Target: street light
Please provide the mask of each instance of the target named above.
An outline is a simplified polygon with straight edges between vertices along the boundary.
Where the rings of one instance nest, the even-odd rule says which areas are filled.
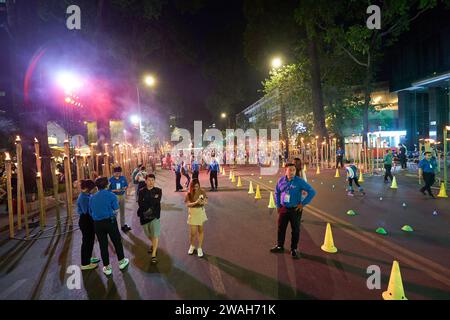
[[[141,146],[142,144],[142,115],[141,110],[140,97],[139,84],[136,84],[137,100],[138,104],[139,122],[139,142]],[[143,78],[143,82],[146,86],[150,87],[154,87],[156,83],[156,78],[152,75],[145,75]]]
[[[227,117],[227,114],[223,112],[222,114],[221,112],[221,118],[224,119]]]
[[[282,59],[279,57],[275,57],[274,59],[273,57],[271,64],[273,69],[277,69],[281,67],[282,65]]]

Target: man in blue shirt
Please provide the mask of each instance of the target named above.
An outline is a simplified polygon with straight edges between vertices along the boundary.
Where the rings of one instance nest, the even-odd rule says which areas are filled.
[[[208,168],[208,172],[210,175],[210,181],[211,187],[210,191],[217,191],[218,185],[218,172],[220,171],[220,167],[218,162],[217,161],[213,155],[212,158],[211,163],[210,163]]]
[[[100,178],[96,179],[95,183],[99,191],[90,198],[89,205],[91,215],[94,221],[94,226],[96,235],[99,242],[103,265],[103,273],[108,276],[112,274],[112,268],[109,261],[108,240],[108,235],[113,245],[119,261],[119,268],[122,270],[126,268],[129,263],[128,259],[124,257],[124,253],[121,238],[116,219],[115,211],[119,209],[118,197],[108,190],[106,190],[108,186],[108,180],[105,176]]]
[[[340,165],[340,167],[343,168],[343,159],[344,153],[345,153],[343,149],[339,146],[336,152],[336,168],[337,170],[339,163]]]
[[[199,173],[199,165],[197,161],[193,155],[191,165],[192,176],[192,179],[197,179],[198,181]]]
[[[122,167],[115,167],[113,170],[113,176],[109,180],[109,190],[117,196],[119,202],[120,210],[120,221],[121,229],[124,233],[132,229],[125,223],[125,198],[128,185],[126,178],[122,174]]]
[[[89,204],[91,193],[96,189],[95,183],[91,180],[81,180],[81,192],[77,200],[77,211],[79,215],[79,226],[82,233],[81,256],[81,270],[91,270],[96,268],[100,260],[97,258],[93,258],[92,254],[95,241],[95,237],[94,222],[90,214]]]
[[[434,184],[435,180],[435,173],[437,169],[437,165],[436,160],[432,158],[432,156],[431,152],[425,152],[425,158],[420,161],[418,166],[419,168],[419,177],[423,178],[424,182],[425,182],[425,186],[420,189],[421,192],[425,195],[426,195],[425,190],[428,191],[429,195],[433,198],[435,198],[431,190],[431,186]]]
[[[275,192],[275,199],[278,210],[279,217],[278,220],[278,242],[276,246],[269,251],[275,253],[280,253],[284,252],[284,245],[287,226],[290,222],[292,231],[291,246],[291,256],[295,259],[299,259],[297,248],[299,240],[300,226],[303,207],[310,203],[317,192],[307,183],[299,177],[295,176],[296,170],[295,165],[291,163],[286,165],[286,175],[278,180]],[[303,191],[307,192],[307,196],[302,200],[302,195]]]

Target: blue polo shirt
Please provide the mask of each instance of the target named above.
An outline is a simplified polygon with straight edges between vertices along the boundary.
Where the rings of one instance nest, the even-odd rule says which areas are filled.
[[[122,190],[120,193],[113,193],[116,195],[121,195],[125,194],[125,192],[124,188],[129,186],[128,185],[126,178],[124,176],[120,176],[117,180],[114,176],[109,179],[110,186],[109,184],[109,189],[110,191],[119,189]]]
[[[219,164],[215,159],[214,161],[210,163],[209,168],[210,171],[214,171],[219,172],[220,166],[219,168]]]
[[[288,208],[294,208],[301,204],[305,206],[310,203],[314,196],[316,195],[316,191],[307,183],[302,179],[296,176],[295,176],[289,181],[285,175],[278,181],[275,192],[275,199],[277,207],[280,208],[284,206]],[[305,191],[309,194],[302,201],[302,192]]]
[[[181,173],[181,167],[182,167],[181,163],[180,163],[176,165],[175,170],[176,173]]]
[[[337,150],[336,153],[337,156],[343,156],[345,152],[344,151],[342,148],[341,150]]]
[[[80,216],[84,214],[89,214],[89,202],[91,195],[88,193],[81,192],[78,197],[77,202],[77,211]]]
[[[437,164],[435,160],[433,158],[429,161],[425,159],[422,159],[419,163],[418,167],[423,170],[424,173],[435,173],[435,171],[437,168]]]
[[[100,190],[95,194],[90,197],[89,205],[90,209],[91,215],[94,221],[104,220],[115,216],[115,211],[119,209],[119,204],[117,196],[108,190]]]
[[[195,159],[191,164],[191,170],[194,172],[198,172],[199,170],[199,165]]]

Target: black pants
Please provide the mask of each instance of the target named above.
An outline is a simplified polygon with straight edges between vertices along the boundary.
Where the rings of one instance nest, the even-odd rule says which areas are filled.
[[[337,156],[336,164],[336,168],[338,168],[338,164],[340,164],[340,167],[343,168],[343,156]]]
[[[191,178],[190,178],[189,174],[185,173],[182,174],[186,177],[187,180],[186,185],[187,189],[188,188],[190,183]]]
[[[183,188],[180,182],[181,182],[181,173],[176,173],[176,190],[179,191],[177,190],[182,190]]]
[[[391,171],[392,165],[386,164],[384,165],[385,171],[384,181],[388,181],[388,178],[389,176],[392,182],[393,178]]]
[[[192,175],[192,179],[197,179],[198,181],[199,172],[197,171],[193,171]]]
[[[300,225],[301,221],[302,211],[297,210],[297,208],[287,208],[287,211],[279,214],[278,221],[278,247],[284,247],[286,232],[288,224],[289,222],[291,225],[291,250],[296,250],[298,245],[300,233]]]
[[[214,189],[214,188],[217,189],[218,187],[217,171],[211,171],[210,174],[210,180],[211,188]],[[213,182],[214,179],[214,184]]]
[[[358,182],[358,177],[353,177],[355,178],[348,178],[349,187],[349,191],[353,191],[353,183],[354,181],[356,185],[361,191],[361,187],[359,183]]]
[[[429,195],[432,195],[431,186],[434,184],[435,180],[435,175],[436,174],[432,173],[423,172],[423,177],[425,184],[425,186],[420,189],[421,192],[428,191]]]
[[[407,167],[407,161],[406,156],[400,156],[400,160],[401,166],[402,169],[406,169]]]
[[[116,252],[119,261],[124,259],[124,253],[121,238],[116,219],[115,217],[110,218],[94,222],[95,230],[96,235],[99,242],[103,264],[105,266],[110,264],[109,258],[108,243],[108,235],[112,242]]]
[[[81,214],[79,220],[79,226],[82,233],[81,257],[81,265],[86,266],[90,264],[90,258],[91,260],[95,239],[95,233],[94,222],[92,218],[89,214]]]

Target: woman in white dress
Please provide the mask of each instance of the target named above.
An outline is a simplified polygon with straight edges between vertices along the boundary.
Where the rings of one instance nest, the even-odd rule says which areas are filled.
[[[196,180],[192,180],[189,186],[189,191],[185,199],[186,206],[188,207],[188,218],[187,222],[190,227],[190,247],[188,251],[189,256],[193,254],[195,249],[195,240],[198,236],[198,242],[197,253],[198,257],[203,257],[203,252],[202,247],[204,236],[204,230],[203,226],[204,222],[208,220],[206,215],[204,206],[207,204],[207,197],[205,192],[201,189],[200,185],[199,180],[195,179]]]

